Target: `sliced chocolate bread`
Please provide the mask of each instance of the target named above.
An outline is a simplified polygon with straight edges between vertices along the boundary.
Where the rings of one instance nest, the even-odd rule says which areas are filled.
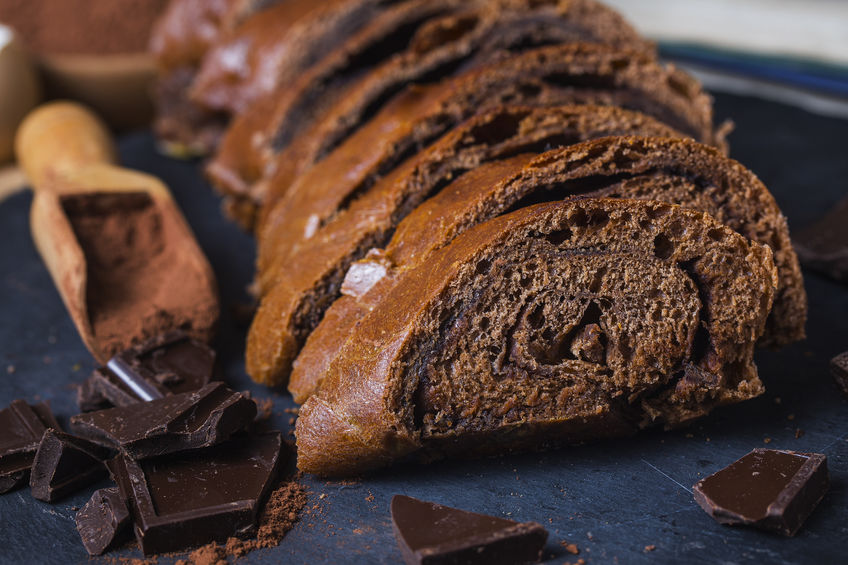
[[[518,156],[507,162],[486,164],[464,175],[419,206],[398,225],[386,250],[373,250],[366,259],[352,265],[341,288],[342,296],[331,306],[309,337],[294,366],[289,387],[298,402],[313,394],[349,334],[403,277],[403,272],[421,264],[465,230],[488,219],[529,203],[581,195],[657,200],[679,204],[708,213],[746,237],[772,248],[779,275],[775,300],[761,344],[779,345],[803,338],[806,315],[806,297],[798,261],[790,242],[786,222],[771,194],[751,172],[714,149],[691,141],[637,137],[603,138],[538,156]],[[666,252],[669,243],[659,236],[656,242],[658,255]]]
[[[498,453],[628,434],[652,424],[679,425],[709,412],[714,407],[751,398],[763,392],[752,358],[755,344],[764,328],[777,282],[771,249],[747,239],[703,213],[652,201],[584,199],[530,206],[475,226],[411,271],[357,327],[330,368],[323,388],[302,406],[296,428],[299,469],[322,475],[346,475],[367,471],[416,454],[431,458],[454,454]]]
[[[392,96],[411,82],[429,83],[505,56],[509,53],[543,45],[578,41],[601,42],[653,53],[652,45],[644,41],[613,11],[591,0],[570,0],[545,4],[526,0],[466,1],[444,0],[422,0],[403,4],[386,11],[362,32],[353,36],[297,80],[272,94],[273,103],[265,99],[237,120],[208,169],[212,180],[227,193],[261,202],[263,190],[253,184],[274,173],[276,190],[281,194],[297,174],[328,153],[371,117]]]
[[[603,136],[633,134],[680,137],[678,132],[646,115],[610,106],[573,106],[538,108],[509,106],[497,108],[478,115],[452,130],[429,147],[419,152],[382,178],[357,198],[349,196],[349,201],[311,235],[292,240],[286,249],[274,249],[274,254],[264,257],[269,263],[258,275],[258,282],[264,298],[249,338],[250,373],[264,382],[285,383],[289,365],[307,336],[319,322],[325,309],[339,296],[339,288],[350,263],[363,257],[370,248],[386,246],[391,233],[400,221],[425,199],[463,173],[484,163],[523,154],[530,154]],[[257,369],[252,360],[267,358],[264,353],[256,354],[267,347],[276,348],[286,352],[279,356],[278,367],[268,371]],[[338,180],[327,184],[327,188],[336,188],[345,181],[343,174]]]
[[[567,44],[531,50],[434,85],[410,87],[390,102],[374,117],[325,158],[300,176],[284,195],[275,202],[271,199],[266,203],[257,232],[259,243],[259,270],[264,271],[275,257],[286,258],[286,249],[332,217],[341,206],[363,193],[379,178],[450,129],[476,113],[507,103],[543,106],[574,103],[588,103],[614,105],[643,112],[656,118],[684,134],[721,144],[712,130],[711,100],[689,76],[662,67],[651,58],[635,52],[597,44]],[[272,177],[267,184],[273,188],[277,177]]]
[[[222,37],[256,13],[277,4],[280,0],[171,0],[151,31],[149,48],[156,61],[157,77],[152,94],[156,108],[154,128],[163,147],[175,155],[204,154],[214,147],[226,124],[226,117],[200,107],[189,99],[188,92],[194,81],[197,70],[207,52]]]

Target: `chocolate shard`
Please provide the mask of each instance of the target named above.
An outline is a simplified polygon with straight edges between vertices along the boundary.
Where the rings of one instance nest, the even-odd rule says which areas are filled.
[[[129,510],[117,487],[97,490],[91,498],[76,515],[76,526],[85,547],[89,554],[93,556],[102,554],[109,548],[118,544],[125,536],[131,521]]]
[[[797,532],[827,491],[829,484],[829,479],[825,455],[758,448],[727,467],[701,480],[693,487],[695,500],[705,511],[722,524],[751,526],[780,533],[786,536],[792,536]]]
[[[845,198],[833,206],[830,212],[813,224],[800,232],[793,240],[793,244],[803,265],[843,283],[848,283],[848,198]]]
[[[60,429],[47,403],[31,405],[22,400],[15,400],[6,408],[0,411],[0,494],[8,492],[25,484],[29,478],[31,466],[43,434],[49,428]]]
[[[205,344],[192,338],[183,331],[175,331],[155,337],[116,355],[103,367],[96,370],[92,375],[78,390],[78,401],[81,411],[95,410],[111,406],[124,406],[180,393],[194,391],[208,384],[213,377],[215,365],[215,352]]]
[[[848,350],[834,357],[830,362],[830,371],[837,384],[845,395],[848,396]]]
[[[51,428],[44,432],[33,461],[30,479],[31,492],[34,498],[47,502],[53,502],[86,486],[107,475],[107,470],[103,462],[112,455],[112,450],[66,433]]]
[[[227,440],[233,433],[245,429],[254,420],[257,410],[255,402],[240,393],[232,391],[222,383],[210,383],[197,391],[179,394],[143,403],[82,414],[71,417],[71,428],[78,435],[97,443],[119,449],[132,458],[143,459],[180,451],[208,447]]]
[[[394,532],[405,561],[408,565],[469,564],[506,564],[533,563],[540,561],[548,533],[542,526],[534,522],[521,523],[505,519],[457,509],[396,494],[391,500],[391,510]]]
[[[124,498],[129,501],[135,524],[135,535],[144,554],[180,551],[212,542],[224,542],[231,536],[245,537],[255,532],[259,509],[271,488],[280,462],[281,436],[279,432],[234,438],[228,442],[206,449],[140,461],[123,456],[110,460],[107,465]]]

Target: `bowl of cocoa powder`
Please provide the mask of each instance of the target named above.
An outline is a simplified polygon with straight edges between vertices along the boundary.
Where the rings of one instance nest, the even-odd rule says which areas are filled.
[[[167,4],[167,0],[0,0],[0,21],[14,28],[30,50],[36,54],[47,96],[51,98],[67,98],[77,100],[94,108],[114,128],[122,130],[148,126],[152,116],[150,89],[155,73],[154,62],[147,52],[147,43],[153,23]]]

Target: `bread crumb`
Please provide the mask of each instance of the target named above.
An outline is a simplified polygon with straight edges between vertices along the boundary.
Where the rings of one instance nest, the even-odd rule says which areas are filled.
[[[767,444],[771,443],[772,439],[769,437],[767,437],[763,440],[765,444]]]
[[[644,547],[644,551],[647,552],[651,552],[655,550],[656,548],[656,546],[652,544],[651,545],[647,545]]]
[[[573,543],[569,543],[565,541],[561,541],[560,544],[568,553],[575,555],[579,554],[579,549],[577,545]]]

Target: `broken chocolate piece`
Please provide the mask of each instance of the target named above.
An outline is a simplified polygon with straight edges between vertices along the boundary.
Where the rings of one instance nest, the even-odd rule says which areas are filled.
[[[281,437],[279,432],[241,437],[211,448],[140,461],[122,455],[106,463],[123,496],[129,501],[135,524],[135,534],[144,555],[184,550],[211,542],[225,542],[229,537],[250,535],[255,531],[259,509],[270,489],[280,461]]]
[[[793,245],[803,265],[826,275],[838,281],[848,283],[848,197],[836,204],[830,212],[812,225],[801,231],[793,240]]]
[[[34,498],[47,502],[53,502],[86,486],[107,475],[107,470],[103,462],[112,455],[112,450],[54,429],[48,429],[42,437],[33,461],[30,479],[31,492]]]
[[[119,449],[135,459],[142,459],[179,451],[207,447],[225,441],[235,432],[245,429],[256,416],[256,404],[242,394],[232,391],[222,383],[210,383],[197,391],[174,395],[148,402],[78,415],[71,418],[71,428],[77,434],[97,443]]]
[[[215,352],[205,344],[193,339],[186,332],[178,331],[158,336],[117,354],[103,367],[97,369],[78,391],[78,401],[81,410],[101,409],[110,405],[123,406],[199,389],[210,382],[214,372]]]
[[[727,467],[700,481],[693,487],[696,502],[719,523],[733,525],[746,525],[778,532],[787,536],[793,536],[823,497],[829,485],[829,480],[825,455],[758,448]]]
[[[531,563],[539,561],[548,535],[542,526],[534,522],[521,523],[505,519],[452,508],[396,494],[391,500],[391,511],[394,531],[405,561],[410,565],[465,564],[501,564]]]
[[[89,554],[93,556],[102,554],[110,547],[115,545],[121,541],[127,531],[131,520],[128,508],[118,489],[113,487],[97,490],[90,499],[76,515],[76,526],[85,547]]]
[[[31,405],[22,400],[15,400],[6,408],[0,411],[0,495],[25,484],[29,478],[31,466],[43,434],[50,427],[58,430],[59,426],[46,403]]]
[[[831,359],[830,364],[830,370],[834,379],[844,394],[848,397],[848,350]]]

